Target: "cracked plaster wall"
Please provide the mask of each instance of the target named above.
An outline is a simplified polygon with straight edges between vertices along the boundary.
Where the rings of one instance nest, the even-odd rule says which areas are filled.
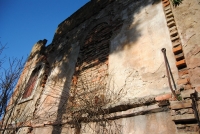
[[[123,87],[125,93],[122,98],[121,102],[117,102],[121,104],[125,103],[134,98],[139,98],[147,96],[152,96],[170,92],[167,79],[163,56],[161,48],[166,47],[168,59],[175,79],[177,78],[177,69],[175,65],[175,60],[171,48],[171,43],[163,11],[162,4],[159,2],[155,4],[153,0],[147,1],[120,1],[116,1],[107,5],[104,9],[84,21],[69,31],[62,31],[65,33],[58,36],[57,32],[52,43],[46,47],[47,58],[50,63],[52,69],[50,73],[43,93],[40,98],[38,108],[36,112],[39,120],[34,123],[41,123],[47,121],[58,120],[62,118],[62,112],[60,112],[68,98],[69,89],[80,47],[88,33],[90,32],[92,28],[101,23],[106,22],[110,25],[116,27],[118,26],[113,22],[118,22],[119,27],[115,32],[114,30],[110,42],[109,67],[109,73],[113,82],[116,87],[109,87],[117,93]],[[66,28],[61,24],[65,23],[67,20],[60,24],[58,29],[64,30]]]
[[[114,120],[107,122],[109,124],[93,123],[83,123],[80,132],[82,134],[88,134],[107,133],[105,132],[109,133],[109,132],[117,134],[145,134],[149,133],[160,134],[174,134],[176,133],[176,129],[173,122],[170,117],[171,117],[169,113],[167,112],[162,112],[158,113],[154,113],[152,114],[133,116],[135,117],[123,118]],[[40,128],[36,128],[31,132],[36,134],[39,133],[51,133],[53,129],[51,126],[48,126]],[[70,125],[65,124],[67,125],[63,125],[61,132],[62,133],[68,134],[72,134],[75,133],[75,128],[70,126]],[[107,124],[107,128],[103,130],[102,127]],[[58,130],[59,132],[59,128],[55,128]]]
[[[123,16],[127,16],[125,21],[121,30],[111,41],[111,48],[117,50],[115,49],[119,50],[110,54],[109,59],[109,69],[113,76],[113,80],[117,85],[119,87],[123,87],[125,80],[127,87],[127,94],[124,99],[129,99],[135,97],[141,97],[160,94],[165,93],[170,91],[168,84],[164,62],[163,55],[160,48],[166,48],[167,52],[167,56],[175,79],[177,78],[177,70],[175,65],[175,61],[171,49],[171,44],[167,27],[161,3],[154,5],[149,5],[145,7],[141,10],[135,14],[128,15],[128,13],[125,9]],[[134,3],[127,8],[128,10],[134,7]],[[130,17],[134,20],[130,23],[126,23],[126,21],[130,21]],[[134,40],[132,39],[137,38]]]
[[[114,86],[109,88],[117,94],[122,87],[125,94],[122,98],[122,102],[133,98],[157,95],[171,92],[170,91],[166,75],[163,55],[161,51],[163,47],[167,49],[167,55],[175,80],[177,79],[177,69],[175,65],[175,60],[173,56],[170,38],[166,23],[165,17],[163,11],[162,5],[160,2],[156,3],[152,0],[147,1],[120,1],[112,2],[105,7],[105,8],[76,26],[78,27],[74,27],[69,31],[65,31],[66,23],[70,20],[66,20],[59,25],[57,33],[55,34],[53,42],[47,48],[48,56],[48,60],[53,67],[45,88],[45,94],[42,95],[41,100],[41,105],[40,109],[45,109],[48,111],[47,105],[51,102],[55,104],[54,110],[58,109],[59,99],[62,99],[62,94],[67,95],[74,70],[80,47],[88,33],[92,30],[91,29],[100,23],[106,22],[110,25],[117,25],[113,23],[118,21],[120,28],[113,32],[113,34],[110,40],[109,69],[109,73],[111,81]],[[52,84],[56,82],[57,83],[52,89]],[[59,29],[62,34],[58,37]],[[66,99],[69,97],[63,97]]]
[[[149,1],[137,1],[133,2],[129,1],[117,1],[107,5],[104,9],[99,11],[99,12],[72,29],[61,36],[55,35],[53,43],[46,47],[47,59],[50,63],[52,69],[50,73],[43,93],[40,98],[38,108],[36,112],[38,117],[49,118],[46,120],[53,120],[57,118],[58,114],[57,110],[62,107],[68,98],[69,87],[74,70],[80,47],[80,46],[87,34],[93,27],[102,22],[106,22],[112,25],[112,23],[120,19],[119,23],[123,25],[115,31],[114,30],[110,41],[109,70],[110,75],[115,87],[110,87],[114,92],[118,93],[121,88],[124,88],[125,95],[123,96],[121,101],[127,101],[134,98],[149,96],[170,92],[168,85],[164,63],[163,56],[160,49],[164,47],[167,49],[167,54],[170,65],[175,78],[177,77],[177,71],[174,58],[171,49],[171,43],[161,3],[152,3],[155,1],[151,0]],[[58,30],[61,26],[64,29],[63,23],[60,24]]]
[[[169,113],[165,112],[159,112],[161,113],[157,113],[145,115],[140,115],[133,117],[119,119],[112,121],[111,121],[106,125],[110,127],[104,131],[106,132],[102,132],[102,129],[99,129],[104,126],[101,124],[95,124],[91,123],[89,126],[88,124],[82,125],[81,134],[89,134],[104,133],[109,131],[118,134],[145,134],[149,133],[154,134],[172,134],[176,133],[176,130],[172,121],[171,121]],[[96,130],[96,132],[93,131]]]
[[[37,108],[35,111],[36,116],[34,118],[39,120],[33,123],[42,123],[45,121],[52,121],[61,119],[62,115],[59,111],[65,104],[68,98],[68,94],[72,76],[74,72],[76,62],[81,44],[89,31],[99,23],[106,22],[112,26],[112,22],[118,22],[120,26],[113,34],[110,40],[109,69],[109,73],[115,86],[113,89],[116,93],[124,86],[126,94],[123,97],[120,103],[135,98],[139,98],[147,96],[151,96],[170,92],[166,75],[163,55],[161,51],[163,47],[167,49],[167,55],[175,80],[177,79],[177,70],[173,53],[169,34],[161,2],[154,3],[154,0],[133,1],[127,0],[128,1],[121,0],[113,2],[108,0],[109,1],[105,7],[89,17],[85,20],[68,30],[64,29],[67,24],[67,20],[60,24],[52,42],[48,47],[47,45],[45,52],[51,67],[51,71],[42,94],[40,90],[36,91],[36,96],[33,101],[30,101],[23,104],[32,107],[34,110],[37,103]],[[144,116],[134,117],[124,119],[120,119],[121,125],[132,120],[140,120],[150,122],[150,115]],[[159,122],[158,124],[165,126],[167,124],[159,124],[166,121],[161,120],[160,115],[164,114],[164,116],[168,117],[168,113],[159,113],[151,116],[159,116],[159,119],[155,120]],[[143,128],[143,126],[139,124],[135,124],[134,130],[130,130],[130,132],[137,130],[139,134],[139,128]],[[35,129],[33,132],[42,132],[46,130]],[[129,131],[124,129],[124,133]],[[57,34],[63,31],[63,34]],[[117,28],[117,24],[113,24]],[[22,110],[24,107],[20,106]]]

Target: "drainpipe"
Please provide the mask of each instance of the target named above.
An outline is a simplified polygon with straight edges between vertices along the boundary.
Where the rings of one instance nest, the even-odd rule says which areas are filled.
[[[177,101],[178,99],[178,97],[172,87],[169,73],[169,65],[167,63],[168,59],[167,61],[166,50],[167,49],[163,48],[160,50],[163,52],[164,58],[166,69],[168,80],[169,86],[172,93],[176,99]]]

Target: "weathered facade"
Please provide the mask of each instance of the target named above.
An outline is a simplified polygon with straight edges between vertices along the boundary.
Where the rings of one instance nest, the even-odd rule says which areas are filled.
[[[199,134],[199,98],[198,93],[200,89],[200,38],[200,6],[197,0],[184,0],[182,4],[177,7],[173,7],[169,0],[92,0],[85,5],[68,18],[58,25],[53,41],[48,45],[46,45],[46,40],[40,40],[34,46],[29,57],[9,105],[7,109],[7,113],[3,119],[2,132],[7,133],[28,134],[48,133],[57,134],[63,133],[70,134],[89,134],[98,133],[105,134],[109,133],[124,134],[165,134],[186,133]],[[171,82],[171,87],[168,83],[168,77]],[[164,59],[165,49],[167,59]],[[166,72],[167,65],[168,76]]]

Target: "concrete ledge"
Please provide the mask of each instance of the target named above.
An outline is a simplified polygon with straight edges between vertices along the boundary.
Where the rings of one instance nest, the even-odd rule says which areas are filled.
[[[199,132],[179,132],[179,134],[199,134]]]
[[[190,98],[190,95],[196,92],[195,91],[194,89],[188,89],[190,90],[185,90],[181,92],[181,93],[182,98],[186,99],[184,98]]]
[[[192,120],[196,120],[195,117],[195,115],[193,114],[185,114],[183,115],[178,115],[172,116],[172,120],[175,121],[185,121]]]
[[[116,119],[128,117],[139,115],[143,115],[148,113],[152,113],[164,111],[168,111],[169,110],[168,107],[159,107],[158,104],[154,104],[154,105],[147,106],[143,106],[135,108],[130,109],[125,111],[118,112],[109,114],[105,116],[106,118],[111,120]]]
[[[192,100],[186,100],[188,101],[184,100],[186,101],[171,101],[170,103],[171,109],[174,109],[172,110],[177,109],[190,108],[192,107]]]

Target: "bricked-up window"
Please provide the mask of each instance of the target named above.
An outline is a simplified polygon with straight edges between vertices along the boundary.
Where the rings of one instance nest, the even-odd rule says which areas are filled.
[[[109,50],[109,44],[110,40],[109,40],[112,34],[112,28],[106,23],[101,23],[92,29],[87,36],[84,43],[81,47],[80,54],[79,52],[79,57],[77,62],[77,66],[83,71],[86,69],[93,67],[98,64],[106,62],[108,60]]]
[[[100,93],[102,93],[104,88],[106,84],[105,78],[108,72],[108,59],[109,53],[110,39],[112,35],[112,33],[113,27],[112,27],[107,23],[101,23],[97,25],[87,34],[85,40],[81,46],[76,65],[76,69],[71,83],[71,97],[79,95],[87,94],[86,98],[87,98],[92,91],[92,96],[94,97]],[[73,100],[73,104],[77,106],[77,108],[79,104],[80,106],[81,100]],[[92,100],[96,98],[91,98]]]
[[[26,85],[23,96],[22,95],[22,99],[26,99],[26,98],[30,97],[36,85],[37,80],[38,80],[39,73],[41,69],[41,65],[37,67],[33,70],[33,71]]]

